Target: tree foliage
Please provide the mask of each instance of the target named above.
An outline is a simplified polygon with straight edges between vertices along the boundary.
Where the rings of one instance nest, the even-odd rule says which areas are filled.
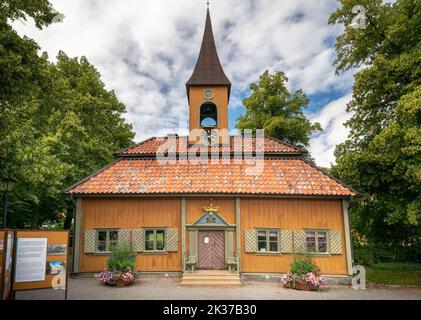
[[[302,110],[308,106],[309,101],[301,89],[291,94],[286,87],[286,83],[288,79],[283,72],[278,72],[271,74],[267,71],[260,76],[259,82],[250,84],[251,95],[242,102],[246,110],[245,115],[241,116],[237,119],[237,128],[242,130],[249,129],[264,129],[267,135],[280,139],[288,143],[305,147],[309,146],[309,138],[312,133],[321,130],[320,124],[316,123],[312,124],[305,116]]]
[[[347,124],[351,131],[348,140],[336,148],[337,165],[331,170],[333,174],[356,188],[362,195],[353,206],[351,212],[354,227],[358,233],[374,243],[407,244],[419,242],[421,215],[421,32],[421,0],[399,0],[393,3],[384,3],[378,0],[340,0],[341,6],[330,18],[330,23],[340,23],[345,25],[345,32],[337,38],[336,48],[338,52],[337,72],[354,67],[364,67],[356,74],[352,100],[346,109],[354,114]],[[362,5],[366,8],[367,24],[365,29],[352,29],[351,22],[354,17],[350,10],[356,5]]]
[[[38,56],[39,46],[32,40],[18,35],[8,23],[15,19],[33,18],[40,29],[51,23],[56,13],[47,0],[36,1],[5,1],[0,6],[0,126],[0,180],[11,177],[18,181],[11,197],[8,221],[9,227],[37,227],[44,221],[53,221],[58,219],[57,213],[68,209],[71,204],[63,195],[64,189],[112,160],[114,152],[131,144],[134,136],[131,128],[122,117],[125,111],[125,106],[119,102],[114,92],[106,90],[98,72],[85,57],[79,58],[70,58],[63,51],[58,54],[56,63],[50,63],[46,55]]]

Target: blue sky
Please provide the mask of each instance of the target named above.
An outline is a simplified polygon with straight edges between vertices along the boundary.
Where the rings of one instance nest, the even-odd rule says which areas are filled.
[[[118,97],[127,107],[126,120],[134,125],[137,142],[152,136],[161,136],[172,132],[185,133],[188,117],[185,84],[193,70],[199,51],[204,28],[206,9],[206,0],[106,0],[51,0],[54,7],[65,16],[64,21],[50,26],[43,30],[37,30],[31,21],[14,23],[18,32],[36,40],[53,61],[59,50],[63,50],[70,56],[86,56],[98,69],[107,88],[115,91]],[[338,7],[336,1],[328,0],[309,1],[305,0],[211,0],[211,13],[215,38],[220,58],[226,73],[233,84],[230,106],[230,128],[234,127],[236,117],[244,112],[240,101],[248,94],[248,84],[258,80],[259,75],[265,71],[284,71],[289,79],[287,87],[291,90],[303,89],[312,102],[305,112],[308,117],[321,123],[325,132],[311,138],[310,150],[318,165],[329,166],[334,160],[333,152],[336,145],[344,141],[349,131],[342,125],[350,116],[345,109],[351,96],[354,70],[336,76],[333,64],[336,54],[334,48],[335,38],[342,32],[342,27],[327,25],[328,16]]]

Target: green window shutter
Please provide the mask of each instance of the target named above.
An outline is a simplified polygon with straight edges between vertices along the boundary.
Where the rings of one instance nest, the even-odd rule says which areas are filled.
[[[197,245],[198,241],[197,236],[198,235],[197,230],[189,230],[189,256],[197,258]]]
[[[330,231],[329,234],[329,240],[330,250],[330,254],[335,255],[341,255],[342,253],[342,238],[341,231]]]
[[[95,253],[96,235],[96,230],[87,230],[85,231],[84,242],[84,253]]]
[[[144,250],[144,230],[142,229],[133,229],[131,233],[132,239],[132,243],[133,247],[136,252],[143,252]]]
[[[226,233],[225,245],[226,249],[226,257],[229,258],[234,257],[234,241],[235,231],[231,230],[228,230]]]
[[[125,229],[120,229],[118,232],[118,244],[127,245],[129,246],[131,242],[131,230]]]
[[[280,243],[281,253],[293,253],[293,232],[289,230],[281,230],[280,233]]]
[[[245,251],[246,253],[250,253],[253,252],[253,253],[257,252],[257,234],[255,229],[249,229],[244,231],[245,233]]]
[[[178,233],[179,233],[177,228],[169,228],[167,229],[166,230],[166,238],[167,236],[166,243],[166,250],[169,252],[177,252],[179,248],[178,237]]]
[[[297,253],[304,253],[306,250],[306,232],[303,230],[297,230],[293,232],[293,242],[294,252]]]

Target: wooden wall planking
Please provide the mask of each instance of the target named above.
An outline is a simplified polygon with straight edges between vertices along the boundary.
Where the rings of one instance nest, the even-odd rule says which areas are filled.
[[[182,270],[181,245],[181,198],[173,198],[89,198],[83,199],[83,222],[81,236],[81,248],[83,248],[83,240],[84,230],[98,228],[124,228],[133,229],[143,227],[175,227],[180,229],[179,238],[179,252],[164,254],[139,254],[137,260],[137,267],[139,271],[169,272]],[[343,255],[326,257],[316,257],[315,261],[325,274],[346,274],[346,265],[343,222],[341,200],[319,199],[294,199],[272,198],[263,199],[241,198],[241,239],[244,244],[244,230],[257,227],[275,227],[290,230],[299,230],[305,228],[324,228],[343,231]],[[242,272],[287,272],[294,255],[270,256],[243,253],[245,248],[241,248],[242,254]],[[203,207],[209,205],[210,197],[188,197],[186,201],[186,224],[193,224],[203,213]],[[81,272],[99,272],[105,267],[107,256],[100,255],[84,254],[82,249],[81,260]],[[220,215],[231,224],[235,224],[235,198],[219,198],[215,197],[212,202],[216,206],[220,206]],[[187,232],[186,247],[188,253],[189,240]]]
[[[108,228],[137,229],[145,227],[179,228],[179,248],[178,252],[152,254],[148,253],[138,254],[136,264],[138,271],[148,272],[146,271],[156,272],[167,271],[169,272],[182,270],[181,255],[181,209],[180,198],[170,198],[166,199],[160,198],[85,198],[83,201],[83,220],[80,240],[81,244],[80,272],[95,272],[102,271],[105,267],[108,256],[104,255],[83,254],[84,238],[84,231],[97,228]]]
[[[280,228],[288,230],[300,230],[304,228],[324,228],[342,232],[342,242],[343,254],[339,255],[322,257],[319,256],[314,258],[314,262],[318,265],[324,274],[337,274],[346,275],[347,271],[345,249],[344,230],[341,200],[319,199],[285,199],[277,198],[259,199],[241,198],[241,235],[242,243],[244,243],[244,230],[259,227],[271,227]],[[254,272],[261,273],[268,272],[279,273],[289,271],[289,267],[293,259],[293,254],[286,254],[278,256],[259,254],[244,253],[244,245],[241,250],[242,272]]]

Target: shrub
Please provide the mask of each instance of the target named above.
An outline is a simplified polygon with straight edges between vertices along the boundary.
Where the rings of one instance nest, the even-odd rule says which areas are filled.
[[[318,269],[317,265],[314,264],[309,256],[299,256],[294,259],[294,262],[290,265],[290,270],[292,274],[300,275],[305,275],[309,273],[316,272]]]
[[[137,276],[135,272],[136,266],[135,267],[137,253],[132,249],[130,245],[126,244],[120,244],[111,248],[111,257],[107,261],[107,269],[106,269],[98,275],[98,279],[106,284],[111,285],[116,285],[120,280],[124,283],[128,284],[132,283],[137,280]]]
[[[357,247],[354,247],[353,254],[354,260],[354,264],[358,265],[369,266],[373,265],[375,262],[374,253],[371,247],[367,246],[361,246]]]
[[[421,263],[421,243],[419,242],[414,244],[403,246],[405,245],[371,244],[364,244],[354,243],[353,251],[354,263],[365,266],[371,266],[378,263],[401,262],[405,263],[409,261],[416,263]]]
[[[111,253],[112,253],[111,257],[107,261],[107,267],[109,271],[115,271],[115,270],[123,272],[134,271],[136,270],[135,264],[136,262],[136,252],[132,249],[130,245],[124,244],[120,244],[111,248]]]

